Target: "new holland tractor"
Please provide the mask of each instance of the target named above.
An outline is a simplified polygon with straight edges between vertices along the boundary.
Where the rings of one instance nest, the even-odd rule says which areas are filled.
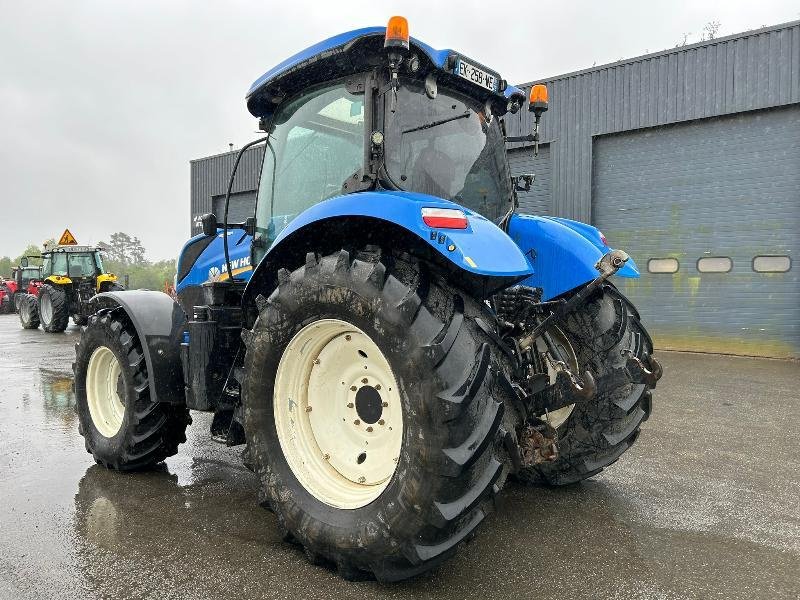
[[[41,283],[38,287],[38,294],[28,293],[21,296],[17,304],[21,326],[25,329],[35,329],[41,326],[48,333],[64,332],[71,316],[76,325],[86,325],[89,315],[95,308],[89,303],[97,293],[123,290],[115,275],[104,270],[100,248],[70,244],[63,244],[42,252]]]
[[[662,373],[636,309],[614,286],[611,277],[638,277],[636,266],[624,251],[611,249],[597,228],[570,220],[517,214],[517,190],[528,188],[532,177],[510,175],[506,141],[538,142],[538,133],[507,139],[503,119],[528,105],[535,123],[547,107],[546,88],[535,86],[530,99],[492,70],[456,51],[435,49],[409,36],[406,19],[394,16],[387,27],[364,28],[332,37],[282,62],[255,81],[247,94],[247,106],[266,136],[243,147],[266,143],[255,214],[240,224],[210,214],[202,217],[203,233],[187,241],[178,260],[177,302],[161,292],[128,291],[98,294],[76,350],[75,384],[80,430],[96,462],[123,471],[146,468],[178,452],[193,410],[212,412],[211,437],[229,445],[244,444],[243,460],[260,478],[259,502],[274,513],[283,538],[301,546],[309,560],[335,566],[343,577],[396,581],[424,572],[451,556],[484,520],[508,477],[554,485],[575,483],[599,473],[630,448],[651,411],[651,391]]]

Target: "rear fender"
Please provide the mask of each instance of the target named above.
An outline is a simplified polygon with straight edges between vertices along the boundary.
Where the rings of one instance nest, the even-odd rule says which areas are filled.
[[[273,288],[278,268],[293,268],[301,265],[308,251],[330,253],[342,248],[358,248],[371,243],[387,249],[410,251],[431,261],[454,275],[462,288],[482,298],[532,274],[531,266],[517,245],[491,221],[455,203],[430,196],[408,192],[384,191],[368,191],[341,196],[319,203],[292,219],[277,237],[255,270],[245,292],[245,305],[259,292]],[[431,228],[422,221],[421,211],[422,207],[455,208],[462,209],[468,218],[468,227],[462,230]],[[276,222],[285,221],[285,217],[275,217]]]
[[[599,274],[594,266],[601,257],[612,249],[604,243],[599,230],[590,225],[566,219],[515,214],[511,219],[509,225],[509,235],[526,255],[533,266],[535,273],[521,283],[533,287],[543,288],[543,300],[549,300],[572,290],[595,279]],[[639,278],[639,271],[632,258],[615,274],[622,277]]]
[[[187,318],[180,306],[169,296],[161,292],[138,290],[100,293],[91,299],[92,312],[107,309],[124,311],[134,327],[141,343],[148,371],[151,397],[154,401],[178,404],[185,404],[184,382],[180,354],[180,346],[186,326]]]

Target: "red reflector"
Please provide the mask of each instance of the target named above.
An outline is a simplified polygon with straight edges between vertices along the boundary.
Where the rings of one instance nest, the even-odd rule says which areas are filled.
[[[463,211],[456,209],[432,208],[422,208],[422,214],[423,222],[430,227],[440,229],[466,229],[468,225],[467,217]]]
[[[608,246],[608,244],[606,238],[602,232],[598,231],[600,239],[603,244],[603,245]]]

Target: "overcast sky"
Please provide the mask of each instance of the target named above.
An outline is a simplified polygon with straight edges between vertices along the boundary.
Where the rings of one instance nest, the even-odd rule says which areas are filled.
[[[39,243],[69,227],[80,243],[94,243],[119,230],[141,238],[150,259],[174,258],[189,233],[189,160],[228,150],[229,141],[238,146],[255,137],[256,121],[247,114],[243,98],[251,82],[270,67],[303,48],[332,35],[359,27],[385,24],[389,16],[400,13],[409,19],[411,35],[439,48],[455,48],[496,69],[510,82],[524,82],[673,47],[689,32],[689,42],[697,41],[704,24],[714,19],[721,22],[720,36],[800,18],[798,0],[722,0],[515,2],[404,0],[245,2],[74,0],[61,2],[0,0],[0,255],[16,255],[30,242]],[[507,12],[492,12],[507,5]]]

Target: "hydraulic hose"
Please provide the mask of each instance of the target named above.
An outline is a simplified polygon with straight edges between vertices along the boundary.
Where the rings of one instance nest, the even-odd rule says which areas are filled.
[[[269,137],[268,135],[245,144],[238,153],[229,179],[225,200],[223,223],[223,244],[226,270],[228,274],[229,281],[233,281],[234,277],[231,268],[229,255],[228,236],[228,220],[230,197],[235,176],[237,170],[242,156],[247,149],[259,143],[267,141]]]

